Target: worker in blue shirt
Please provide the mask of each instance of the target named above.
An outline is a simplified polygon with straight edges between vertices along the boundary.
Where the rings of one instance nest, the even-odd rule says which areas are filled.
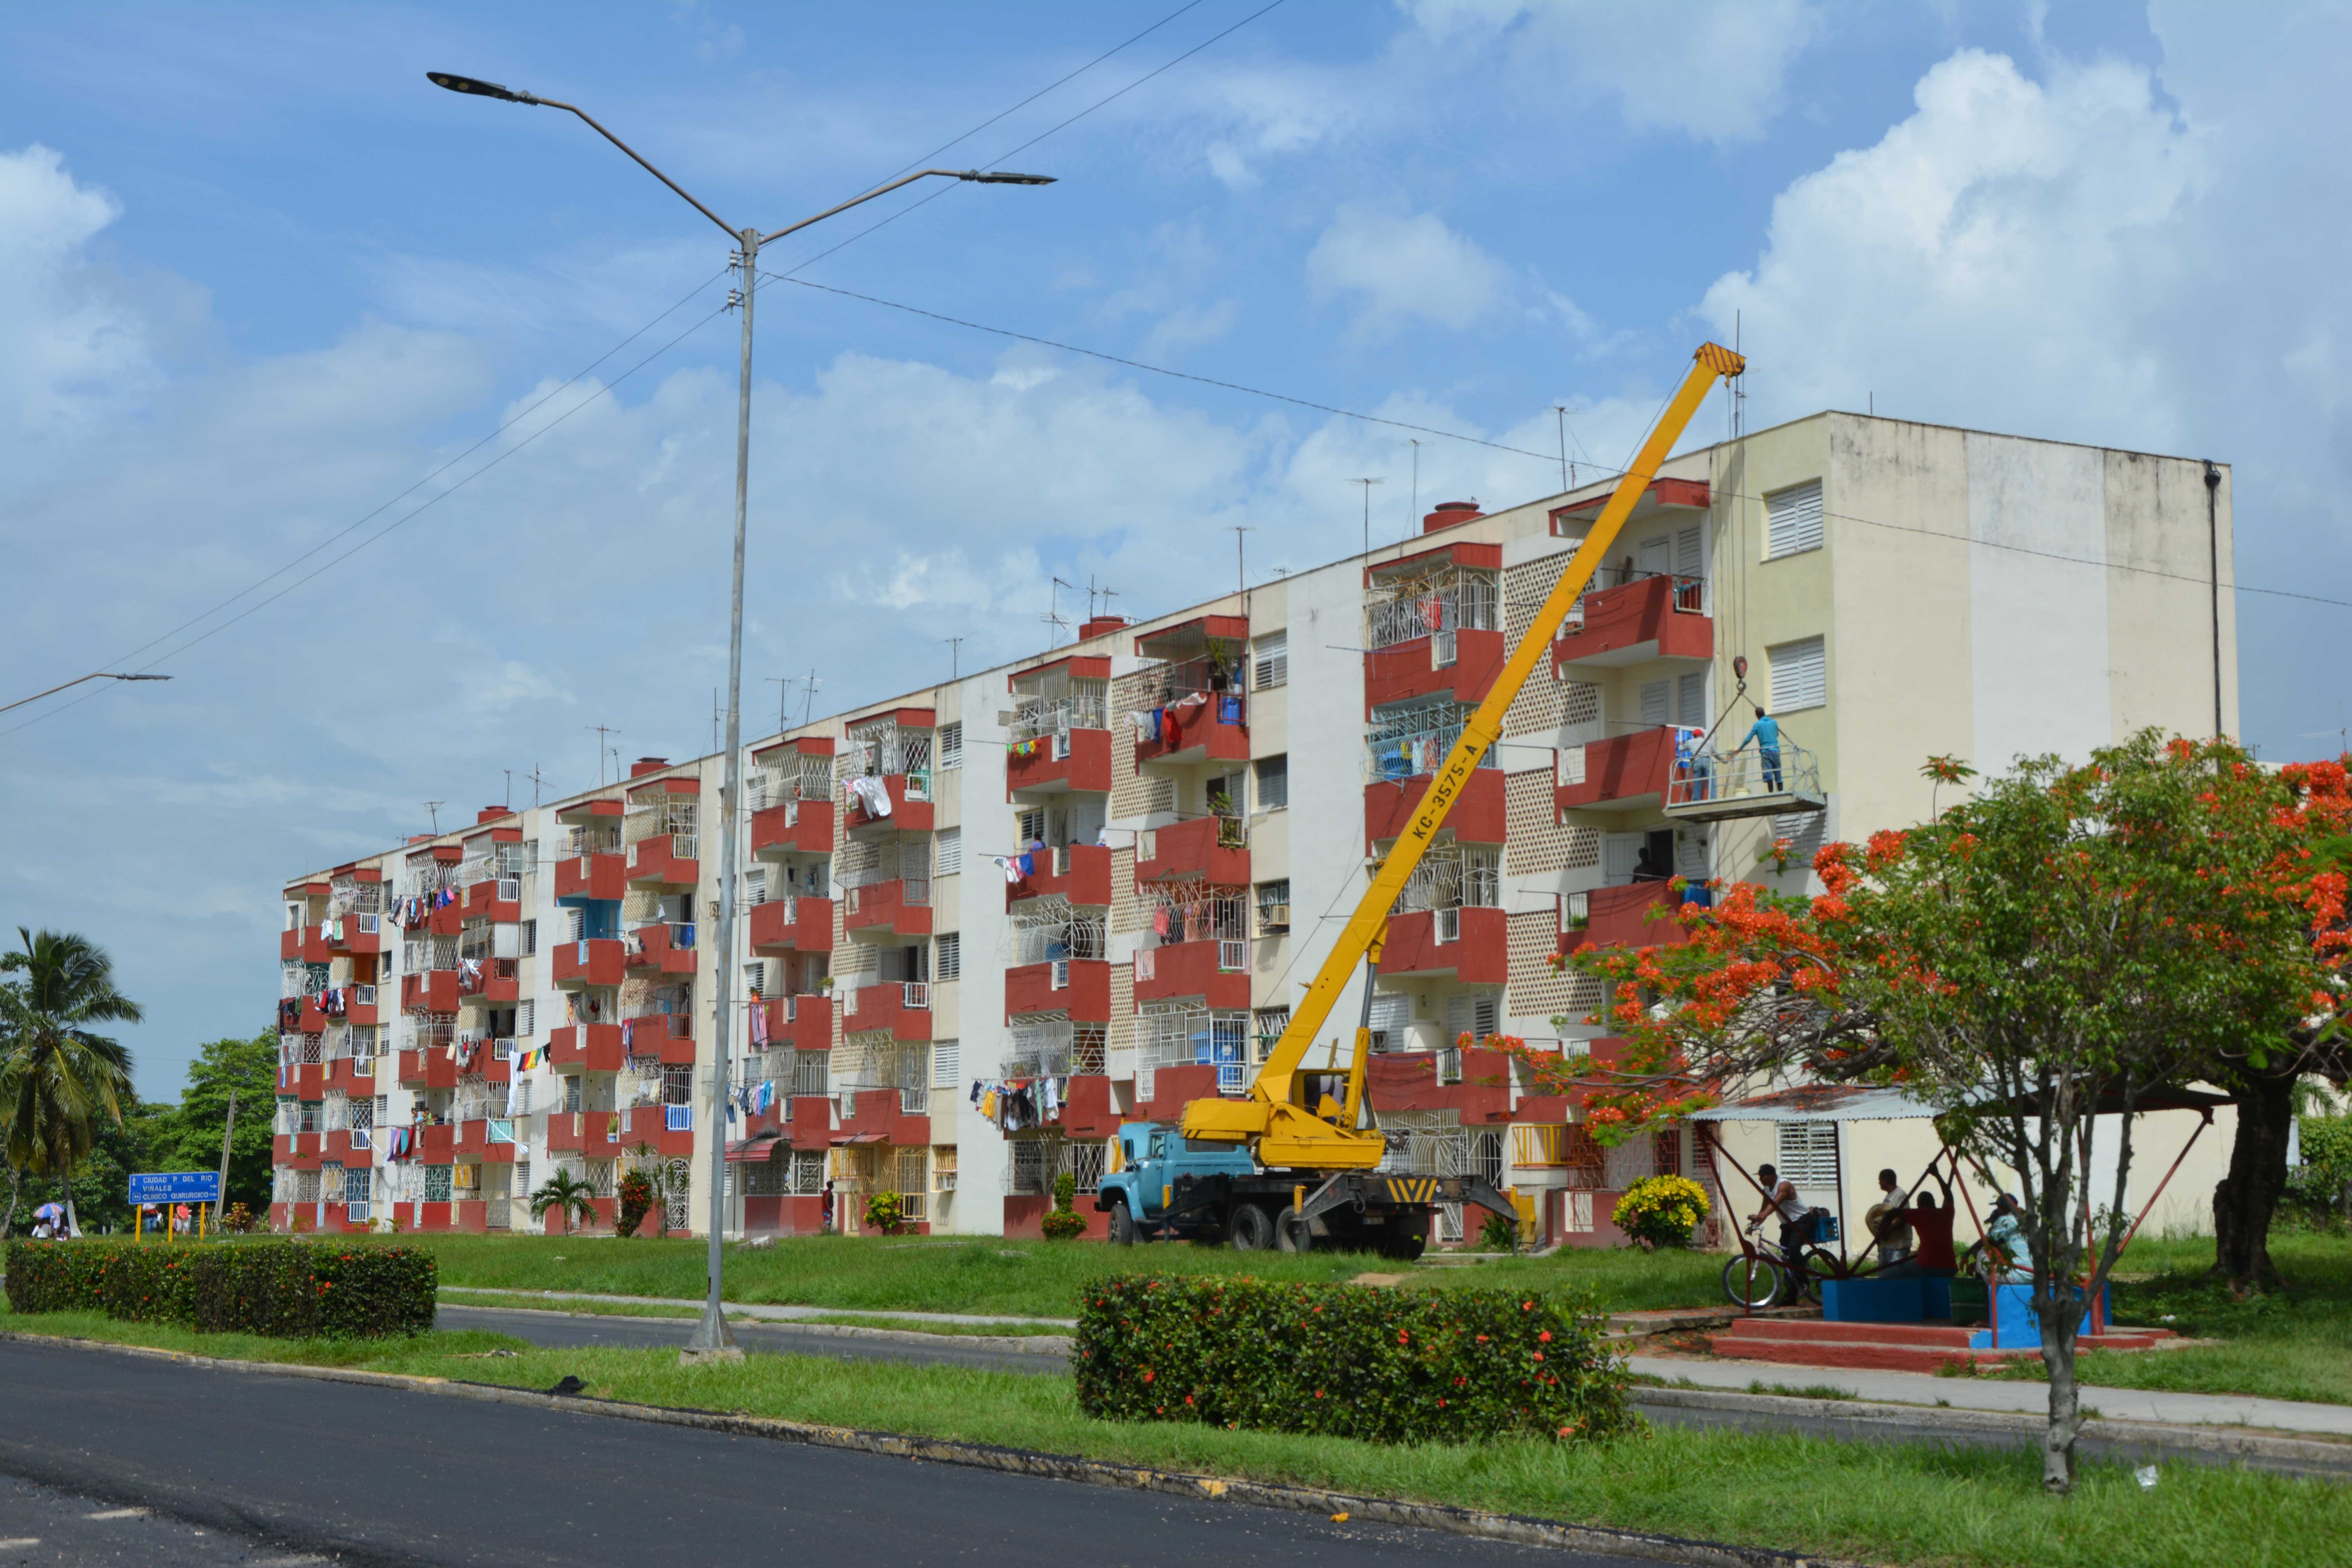
[[[1775,720],[1759,705],[1755,705],[1755,721],[1736,750],[1744,750],[1752,741],[1759,748],[1766,793],[1779,793],[1782,785],[1780,727]]]

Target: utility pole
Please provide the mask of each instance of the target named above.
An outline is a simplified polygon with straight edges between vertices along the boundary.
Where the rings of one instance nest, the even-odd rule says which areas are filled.
[[[219,1233],[223,1217],[228,1175],[236,1103],[236,1090],[232,1089],[229,1094],[219,1171],[219,1191],[216,1195],[214,1218],[215,1234]]]
[[[1349,480],[1362,487],[1362,505],[1363,552],[1368,556],[1370,552],[1369,538],[1369,500],[1370,487],[1385,481],[1379,478],[1365,477]]]

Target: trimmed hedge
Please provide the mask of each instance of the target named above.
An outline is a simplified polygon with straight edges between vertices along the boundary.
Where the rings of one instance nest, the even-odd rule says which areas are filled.
[[[1538,1295],[1491,1289],[1400,1291],[1364,1287],[1290,1285],[1244,1279],[1122,1276],[1091,1283],[1081,1295],[1073,1361],[1079,1407],[1089,1416],[1118,1420],[1170,1420],[1400,1444],[1471,1442],[1512,1435],[1584,1441],[1613,1436],[1633,1426],[1624,1372],[1601,1344],[1601,1322]]]
[[[207,1332],[243,1332],[279,1338],[372,1338],[425,1332],[434,1325],[438,1265],[431,1252],[406,1247],[346,1247],[295,1241],[180,1245],[157,1242],[13,1242],[6,1251],[6,1292],[11,1310],[22,1313],[92,1310],[121,1321],[176,1322]]]

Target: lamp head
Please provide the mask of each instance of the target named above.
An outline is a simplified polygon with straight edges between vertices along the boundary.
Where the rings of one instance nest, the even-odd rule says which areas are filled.
[[[1043,185],[1055,183],[1055,177],[1026,174],[975,171],[964,171],[959,175],[961,179],[973,183],[1032,185]]]
[[[504,101],[530,104],[540,101],[528,93],[509,89],[501,85],[469,77],[440,71],[427,71],[427,79],[436,85],[451,91],[467,95],[487,97]]]

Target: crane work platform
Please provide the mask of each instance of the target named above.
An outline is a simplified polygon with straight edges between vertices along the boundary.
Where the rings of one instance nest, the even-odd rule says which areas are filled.
[[[1662,813],[1670,819],[1702,823],[1826,810],[1826,797],[1821,784],[1818,760],[1810,750],[1784,745],[1773,753],[1744,749],[1729,752],[1700,752],[1677,755],[1670,769]]]

